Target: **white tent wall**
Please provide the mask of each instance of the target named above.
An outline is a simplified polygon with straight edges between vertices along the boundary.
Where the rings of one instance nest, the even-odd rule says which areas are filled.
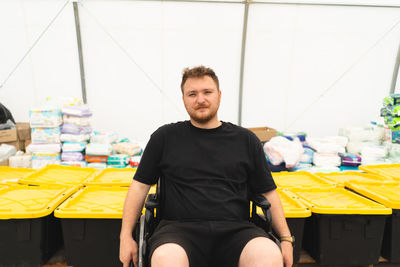
[[[0,102],[10,109],[15,119],[19,121],[28,121],[29,109],[42,104],[46,97],[81,96],[78,53],[72,5],[65,0],[21,1],[9,1],[5,0],[0,2],[0,35],[2,36],[0,44],[0,87]],[[27,53],[32,46],[31,52]]]
[[[119,132],[123,136],[131,136],[145,141],[155,129],[163,124],[188,118],[182,103],[180,87],[181,73],[184,67],[201,64],[213,67],[219,76],[223,98],[220,111],[220,119],[237,123],[240,59],[244,6],[240,4],[206,3],[190,3],[147,1],[122,1],[118,2],[108,1],[87,1],[80,4],[81,31],[84,49],[88,102],[94,113],[93,122],[96,129]]]
[[[282,131],[304,131],[312,135],[335,135],[339,127],[350,124],[360,125],[378,117],[383,97],[389,93],[396,56],[400,41],[400,8],[287,4],[271,3],[254,3],[249,5],[243,80],[242,125],[247,127],[268,125]],[[181,100],[180,84],[181,72],[184,67],[202,64],[214,68],[219,76],[222,94],[220,119],[238,124],[242,38],[245,6],[241,0],[217,3],[169,1],[88,1],[78,1],[88,104],[94,113],[92,121],[96,130],[118,132],[120,136],[146,141],[155,129],[166,123],[188,119]],[[5,0],[0,2],[0,33],[3,37],[0,46],[0,86],[32,45],[34,47],[0,90],[0,101],[8,107],[18,121],[27,121],[29,108],[36,106],[47,96],[57,97],[66,96],[81,97],[81,89],[77,43],[72,2],[67,1],[41,0],[19,1]],[[59,16],[49,25],[61,9]],[[43,31],[43,36],[34,44]]]

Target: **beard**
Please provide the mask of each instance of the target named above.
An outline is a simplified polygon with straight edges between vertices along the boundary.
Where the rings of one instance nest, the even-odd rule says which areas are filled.
[[[212,120],[217,114],[218,109],[219,105],[215,108],[213,108],[210,106],[206,107],[208,108],[208,112],[204,114],[200,113],[200,114],[197,113],[197,109],[196,109],[192,112],[190,112],[188,111],[190,118],[194,121],[200,124],[204,124]]]

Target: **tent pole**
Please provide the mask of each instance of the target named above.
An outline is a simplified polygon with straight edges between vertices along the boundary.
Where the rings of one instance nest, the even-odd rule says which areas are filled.
[[[77,38],[78,51],[79,57],[80,72],[81,80],[81,84],[83,103],[87,104],[86,86],[85,77],[84,64],[83,57],[82,44],[81,33],[79,15],[78,4],[75,0],[73,3],[74,14],[75,20],[75,26]]]

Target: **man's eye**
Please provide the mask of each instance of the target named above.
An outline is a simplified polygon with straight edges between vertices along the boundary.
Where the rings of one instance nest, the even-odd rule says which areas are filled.
[[[191,97],[196,95],[192,93],[188,95],[191,96]]]

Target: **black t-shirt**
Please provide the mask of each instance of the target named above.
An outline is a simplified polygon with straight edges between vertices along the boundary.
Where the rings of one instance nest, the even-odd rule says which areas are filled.
[[[222,126],[212,129],[203,129],[193,126],[190,121],[184,121],[162,126],[152,134],[144,152],[134,179],[140,182],[151,185],[157,183],[158,178],[162,178],[162,218],[169,220],[189,221],[220,220],[247,220],[249,216],[249,202],[247,198],[249,193],[264,193],[276,188],[266,161],[262,146],[258,138],[248,130],[230,123],[222,122]]]

